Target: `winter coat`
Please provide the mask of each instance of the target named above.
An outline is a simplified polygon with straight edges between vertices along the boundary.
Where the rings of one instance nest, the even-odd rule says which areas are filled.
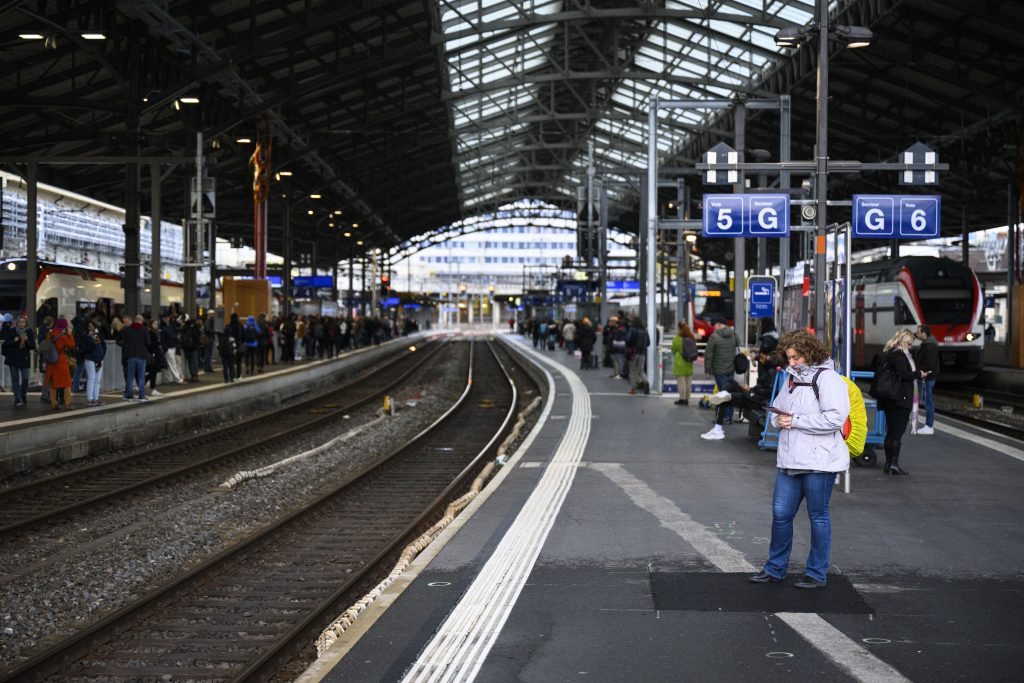
[[[723,327],[710,335],[705,349],[704,362],[705,373],[712,375],[728,374],[731,378],[735,371],[735,358],[738,351],[738,342],[733,328]]]
[[[175,349],[179,346],[178,339],[178,332],[176,324],[172,323],[168,323],[168,324],[160,326],[160,344],[165,349]]]
[[[148,359],[148,342],[149,334],[148,330],[143,327],[142,323],[133,323],[132,325],[122,328],[120,335],[122,340],[123,356],[124,359],[135,358]]]
[[[886,399],[878,401],[878,407],[884,411],[896,407],[911,409],[913,404],[914,388],[915,381],[920,378],[920,372],[912,366],[907,354],[899,348],[893,348],[885,355],[888,363],[900,381],[900,397],[896,399]]]
[[[50,337],[58,353],[58,360],[54,363],[47,363],[45,378],[45,383],[52,388],[71,388],[71,374],[69,360],[65,352],[76,348],[73,336],[69,333],[62,333],[57,330],[51,330]]]
[[[650,339],[646,329],[641,326],[631,326],[626,335],[627,356],[631,356],[637,354],[645,354],[646,350],[650,345]]]
[[[567,341],[572,341],[575,339],[577,328],[573,323],[569,322],[564,325],[562,329],[562,337]]]
[[[684,338],[681,334],[677,334],[673,339],[671,349],[673,356],[673,375],[677,377],[687,377],[692,376],[694,367],[693,362],[685,359],[682,354],[683,348]]]
[[[930,374],[924,379],[931,380],[936,380],[940,370],[940,356],[938,343],[934,336],[929,336],[922,341],[916,355],[916,365],[918,370],[923,371],[930,371]]]
[[[582,323],[577,332],[577,340],[580,351],[584,354],[588,354],[592,352],[597,338],[593,327]]]
[[[18,332],[16,327],[12,326],[4,330],[2,349],[5,364],[12,367],[23,368],[31,367],[31,360],[30,351],[36,348],[34,331],[29,328],[23,328],[26,336],[25,345],[21,346]]]
[[[164,356],[165,350],[162,343],[163,337],[162,330],[158,332],[151,329],[146,329],[147,337],[146,346],[148,355],[147,364],[147,372],[154,372],[168,368],[167,361]]]
[[[85,334],[82,338],[82,342],[79,349],[84,360],[90,360],[96,363],[101,363],[105,357],[106,351],[106,344],[98,336],[94,337]]]
[[[850,461],[849,452],[841,431],[850,411],[849,395],[846,383],[834,369],[831,358],[818,366],[785,367],[787,377],[772,405],[777,408],[793,414],[792,428],[780,430],[776,464],[779,468],[836,472],[847,471]],[[818,392],[817,399],[811,385],[813,377],[819,368],[823,369],[817,380]],[[770,418],[777,428],[779,415],[773,413]],[[791,378],[794,382],[807,384],[790,387]]]
[[[242,333],[243,342],[245,347],[250,348],[257,348],[259,344],[260,329],[258,327],[254,316],[248,316],[245,328]]]

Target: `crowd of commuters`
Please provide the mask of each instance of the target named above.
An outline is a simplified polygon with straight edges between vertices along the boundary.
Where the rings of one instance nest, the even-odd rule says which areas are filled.
[[[109,318],[93,309],[83,308],[70,321],[62,315],[42,315],[37,329],[30,329],[26,316],[0,316],[0,367],[5,366],[16,408],[27,405],[29,379],[34,363],[42,378],[40,397],[54,409],[71,409],[72,394],[85,393],[87,405],[100,405],[100,386],[104,360],[111,345],[119,346],[124,380],[123,400],[148,401],[148,396],[159,395],[158,384],[183,384],[200,381],[200,373],[214,373],[214,361],[218,358],[225,383],[261,373],[267,365],[335,357],[346,350],[376,344],[419,329],[411,318],[398,322],[390,318],[291,315],[287,317],[248,316],[243,319],[232,313],[224,326],[218,326],[211,310],[198,318],[167,311],[152,319],[140,315]]]

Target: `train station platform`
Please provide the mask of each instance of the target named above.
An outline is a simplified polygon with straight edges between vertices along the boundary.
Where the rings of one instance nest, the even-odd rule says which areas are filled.
[[[323,390],[350,371],[426,335],[417,334],[345,352],[332,359],[314,360],[305,359],[291,363],[266,364],[262,373],[244,376],[230,384],[225,384],[218,360],[212,373],[200,373],[198,381],[181,384],[157,384],[158,395],[146,388],[147,402],[124,401],[121,389],[100,394],[100,406],[87,406],[85,392],[72,394],[72,409],[52,409],[49,399],[41,400],[39,388],[30,388],[27,405],[15,408],[11,391],[0,393],[0,477],[55,463],[68,461],[116,448],[130,447],[161,438],[178,436],[193,430],[271,407],[311,391]]]
[[[784,583],[756,585],[747,580],[765,561],[770,533],[775,456],[750,442],[745,424],[726,427],[727,439],[708,443],[698,436],[710,427],[711,411],[675,405],[672,396],[628,396],[626,382],[609,378],[607,370],[578,371],[578,362],[563,351],[538,352],[516,335],[505,339],[539,364],[552,387],[538,426],[480,496],[298,681],[505,681],[986,680],[1019,680],[1024,656],[1024,539],[1018,523],[1024,513],[1022,444],[966,425],[939,419],[935,435],[905,437],[901,461],[911,476],[885,476],[880,467],[854,470],[851,494],[837,486],[832,498],[832,566],[825,590],[795,590],[810,543],[806,512],[798,513],[790,574]]]

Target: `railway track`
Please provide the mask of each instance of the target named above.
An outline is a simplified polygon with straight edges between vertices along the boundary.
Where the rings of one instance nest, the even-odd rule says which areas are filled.
[[[272,412],[205,433],[199,438],[188,438],[110,462],[99,464],[3,491],[0,495],[0,538],[9,538],[17,532],[74,513],[79,513],[155,485],[165,484],[196,473],[250,459],[272,456],[289,436],[330,422],[384,395],[424,365],[446,345],[442,342],[435,342],[413,353],[405,349],[333,390]]]
[[[490,345],[475,344],[465,394],[436,423],[314,503],[276,523],[85,630],[57,644],[4,674],[3,681],[189,680],[205,681],[292,680],[315,655],[311,645],[322,628],[383,574],[406,543],[439,516],[449,501],[457,497],[494,453],[515,412],[518,394],[504,364]]]

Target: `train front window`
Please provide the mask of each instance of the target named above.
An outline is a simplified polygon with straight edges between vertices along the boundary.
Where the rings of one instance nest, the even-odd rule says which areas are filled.
[[[972,322],[971,317],[973,306],[973,299],[969,291],[957,290],[927,290],[920,293],[920,301],[925,321],[930,325],[968,325]]]

